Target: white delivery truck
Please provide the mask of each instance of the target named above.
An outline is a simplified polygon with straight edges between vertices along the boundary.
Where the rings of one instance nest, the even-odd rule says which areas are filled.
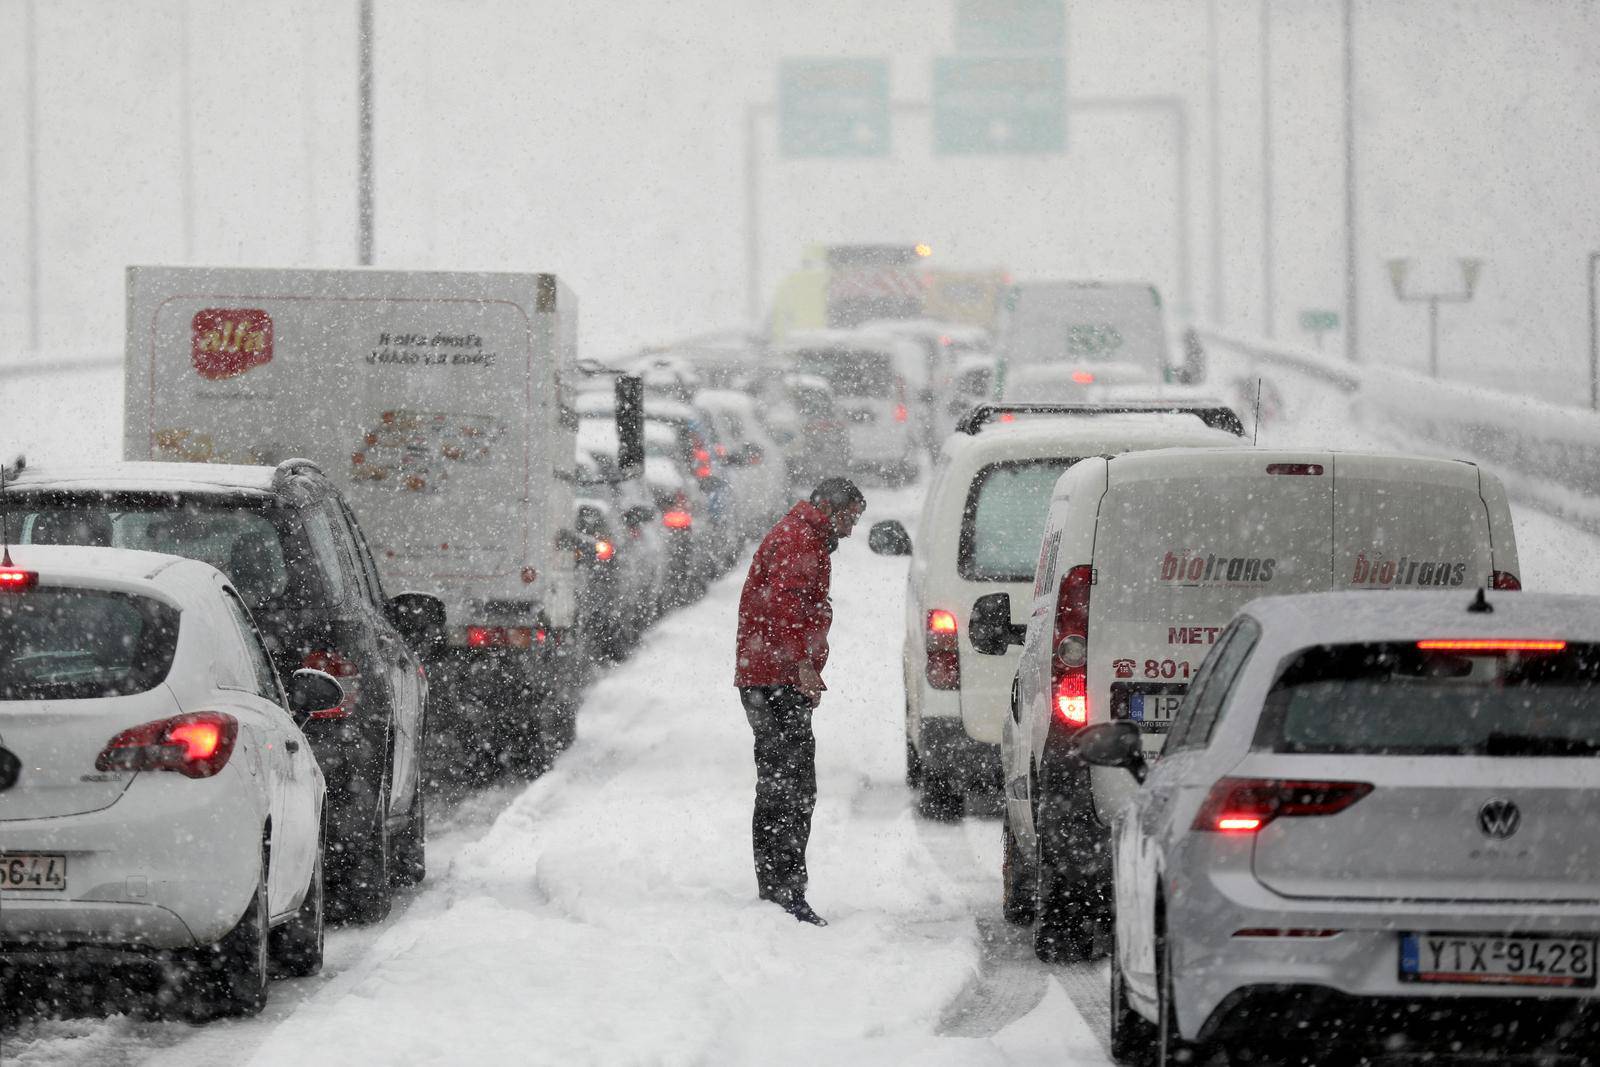
[[[562,652],[575,617],[573,552],[568,542],[577,420],[569,401],[575,372],[576,299],[554,275],[540,274],[132,266],[128,270],[124,454],[129,459],[274,464],[292,456],[311,459],[344,490],[367,537],[387,592],[432,593],[445,605],[440,652],[428,669],[446,676],[465,731],[484,728],[473,747],[515,757],[570,732],[577,659]]]
[[[1192,373],[1170,366],[1166,321],[1159,291],[1146,281],[1040,280],[1015,283],[1007,292],[998,327],[996,350],[1001,362],[1000,398],[1021,401],[1079,401],[1117,389],[1149,390],[1168,381],[1189,378]]]

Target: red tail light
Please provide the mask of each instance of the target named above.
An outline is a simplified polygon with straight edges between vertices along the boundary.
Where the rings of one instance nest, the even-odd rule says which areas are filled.
[[[1061,580],[1056,608],[1051,661],[1053,714],[1064,726],[1075,729],[1089,722],[1089,707],[1087,683],[1087,639],[1089,620],[1090,592],[1094,571],[1089,565],[1079,565],[1068,570]]]
[[[306,653],[302,663],[302,668],[323,671],[339,680],[344,688],[345,696],[337,706],[312,713],[310,719],[335,719],[346,718],[354,712],[360,693],[360,672],[356,663],[335,650],[314,650]]]
[[[894,412],[894,420],[899,423],[905,423],[908,419],[908,410],[907,405],[903,403],[898,403]]]
[[[1507,591],[1520,591],[1522,587],[1518,576],[1510,572],[1496,570],[1491,572],[1491,589]]]
[[[1197,831],[1233,833],[1254,833],[1277,818],[1327,816],[1342,812],[1373,791],[1373,784],[1358,782],[1223,778],[1214,785],[1197,814],[1192,828]]]
[[[1003,423],[1011,423],[1016,421],[1016,415],[1012,412],[1002,412],[999,417],[999,421]]]
[[[945,609],[933,609],[928,612],[926,626],[926,677],[931,687],[938,690],[957,690],[960,686],[960,672],[958,636],[958,622],[954,613]]]
[[[662,521],[664,526],[671,529],[686,529],[692,526],[692,514],[686,510],[674,509],[663,512]]]
[[[1313,463],[1271,463],[1266,466],[1266,473],[1273,475],[1311,476],[1321,476],[1324,472],[1324,465]]]
[[[531,648],[534,640],[534,629],[529,627],[467,626],[466,637],[468,647],[477,649],[494,648],[507,648],[526,649]]]
[[[31,588],[37,584],[38,576],[37,572],[14,568],[2,568],[0,572],[0,591],[19,591]]]
[[[607,540],[602,539],[595,542],[594,551],[596,559],[603,562],[611,560],[615,554],[615,547],[613,543]]]
[[[1095,375],[1091,372],[1079,370],[1072,372],[1071,378],[1073,382],[1077,384],[1093,384],[1095,380]]]
[[[1537,639],[1429,639],[1416,642],[1418,649],[1423,651],[1472,652],[1492,653],[1513,652],[1557,652],[1565,650],[1567,642],[1563,640]]]
[[[711,453],[701,446],[694,449],[693,456],[697,462],[703,464],[709,461]]]
[[[232,716],[221,712],[201,711],[146,723],[122,732],[111,739],[96,758],[95,766],[98,771],[174,771],[193,779],[212,777],[223,769],[231,756],[238,735],[238,721]]]
[[[709,478],[712,474],[712,469],[709,464],[703,463],[695,468],[695,477],[702,479]]]

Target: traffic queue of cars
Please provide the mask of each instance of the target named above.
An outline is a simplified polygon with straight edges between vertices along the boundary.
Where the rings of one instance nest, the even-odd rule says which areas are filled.
[[[1111,954],[1112,1050],[1120,1063],[1204,1062],[1218,1050],[1269,1063],[1363,1045],[1420,1051],[1472,1035],[1505,1044],[1592,1029],[1600,940],[1600,869],[1581,829],[1600,812],[1600,706],[1591,599],[1522,595],[1511,512],[1497,477],[1472,463],[1413,456],[1251,448],[1225,405],[1168,402],[992,405],[973,410],[945,445],[913,539],[892,519],[871,530],[873,551],[910,556],[904,653],[907,776],[925,818],[959,819],[967,793],[997,793],[1003,811],[1002,910],[1008,921],[1034,925],[1034,948],[1046,962]]]

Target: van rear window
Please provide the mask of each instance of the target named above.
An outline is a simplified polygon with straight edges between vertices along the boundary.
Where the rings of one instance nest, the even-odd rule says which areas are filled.
[[[1317,646],[1292,657],[1269,692],[1255,739],[1256,749],[1286,753],[1377,755],[1588,756],[1600,754],[1600,645],[1572,644],[1559,651],[1530,652],[1487,649],[1470,652],[1424,650],[1413,642]]]
[[[1040,542],[1055,483],[1076,458],[1052,458],[1043,460],[999,463],[982,468],[972,482],[963,515],[958,554],[958,573],[967,580],[986,581],[1032,582],[1038,561]]]
[[[132,695],[150,690],[165,680],[175,657],[180,612],[151,598],[109,591],[46,586],[0,597],[0,700],[49,700],[86,699]]]

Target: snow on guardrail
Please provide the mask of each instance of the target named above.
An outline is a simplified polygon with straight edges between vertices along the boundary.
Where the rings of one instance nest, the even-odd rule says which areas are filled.
[[[1436,380],[1405,370],[1349,363],[1340,357],[1291,346],[1237,337],[1214,329],[1202,329],[1199,335],[1209,344],[1249,363],[1252,373],[1274,378],[1292,378],[1349,398],[1352,415],[1366,427],[1414,451],[1472,459],[1499,476],[1514,499],[1600,534],[1600,415],[1590,411],[1462,383]]]

